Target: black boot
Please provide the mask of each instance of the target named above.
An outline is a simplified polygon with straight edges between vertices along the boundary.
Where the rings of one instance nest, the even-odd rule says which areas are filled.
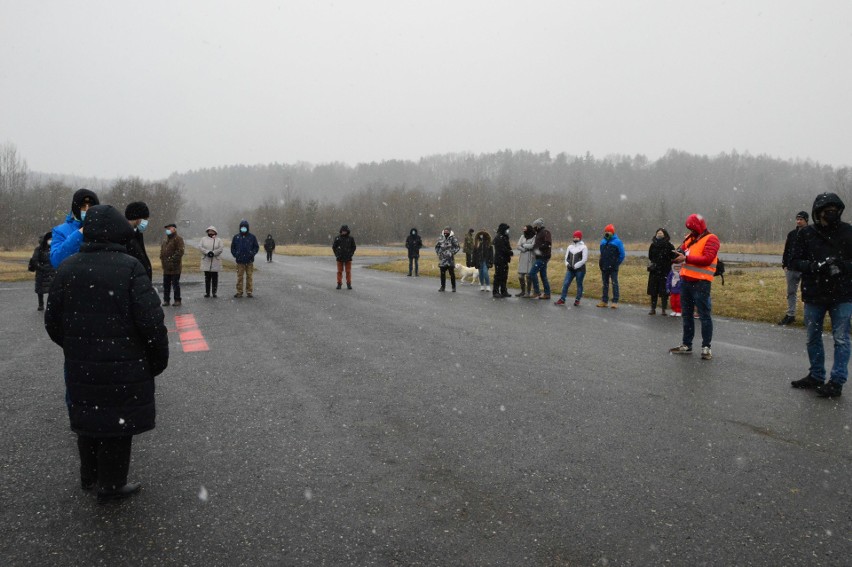
[[[526,286],[525,276],[521,275],[522,276],[519,276],[520,289],[520,293],[516,294],[515,293],[515,297],[521,297],[525,294]]]

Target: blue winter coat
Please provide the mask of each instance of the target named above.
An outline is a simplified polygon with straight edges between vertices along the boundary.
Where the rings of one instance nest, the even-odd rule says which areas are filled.
[[[230,250],[237,264],[253,264],[254,258],[259,251],[259,244],[255,236],[249,232],[243,233],[241,232],[233,237]],[[241,229],[244,225],[248,229],[249,225],[247,221],[241,221],[240,225]]]
[[[617,235],[613,235],[609,240],[602,238],[600,245],[600,255],[599,266],[602,271],[612,271],[617,270],[625,258],[625,250],[622,242]]]
[[[53,229],[50,253],[50,261],[54,268],[58,268],[62,261],[74,254],[78,252],[83,241],[83,235],[79,230],[82,226],[82,222],[76,219],[69,212],[64,223],[57,226]]]

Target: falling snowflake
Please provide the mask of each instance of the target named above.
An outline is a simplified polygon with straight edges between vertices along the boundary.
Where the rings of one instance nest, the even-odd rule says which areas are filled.
[[[627,195],[625,194],[620,194],[620,200],[622,201],[626,201],[627,199]]]
[[[202,502],[207,502],[209,497],[209,494],[206,488],[202,485],[199,490],[198,497]]]
[[[310,488],[306,488],[304,492],[304,495],[305,499],[310,501],[313,497],[313,493],[311,489]]]
[[[124,425],[125,424],[125,420],[123,418],[119,418],[119,423],[120,425]]]

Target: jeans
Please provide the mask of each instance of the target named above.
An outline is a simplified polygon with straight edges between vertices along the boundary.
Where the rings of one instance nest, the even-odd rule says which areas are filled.
[[[408,276],[412,275],[412,265],[413,267],[413,272],[415,276],[418,275],[419,267],[419,257],[410,257],[409,260]]]
[[[481,261],[479,268],[479,277],[480,285],[490,285],[490,280],[489,269],[488,265],[486,261]]]
[[[827,305],[804,303],[804,314],[807,337],[807,349],[810,365],[809,373],[814,378],[821,381],[825,379],[825,353],[822,336],[825,314],[829,313],[834,343],[834,360],[830,376],[830,381],[842,385],[847,381],[850,355],[850,316],[852,316],[852,303],[836,303]]]
[[[543,289],[545,295],[550,295],[551,291],[547,275],[547,265],[549,260],[543,259],[536,259],[534,262],[529,274],[533,287],[533,294],[537,296],[540,292],[538,277],[540,276],[542,281]]]
[[[682,310],[683,335],[682,344],[691,347],[695,331],[694,311],[697,307],[701,325],[702,347],[710,347],[712,342],[713,326],[711,315],[711,300],[710,296],[711,282],[703,280],[697,281],[690,281],[682,280],[680,298]]]
[[[583,282],[586,272],[584,268],[583,270],[577,271],[567,270],[563,281],[560,300],[565,301],[569,287],[572,281],[576,278],[576,294],[575,299],[579,301],[582,297],[583,293]]]
[[[794,317],[796,313],[796,307],[797,293],[801,278],[801,272],[794,271],[788,269],[785,273],[787,285],[787,303],[788,305],[786,315],[789,316]]]
[[[618,269],[612,270],[602,270],[602,303],[609,303],[609,295],[610,279],[612,283],[612,303],[618,303],[619,299]]]
[[[169,303],[172,292],[172,287],[174,287],[174,297],[175,301],[181,301],[180,278],[180,274],[163,274],[164,301]]]

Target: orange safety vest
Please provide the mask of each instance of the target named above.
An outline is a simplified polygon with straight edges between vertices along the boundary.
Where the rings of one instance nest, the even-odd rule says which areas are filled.
[[[698,280],[712,281],[715,274],[717,264],[715,256],[712,262],[706,266],[700,266],[690,263],[688,255],[681,269],[680,276]],[[712,233],[708,233],[691,244],[687,245],[687,240],[684,240],[683,247],[684,251],[688,251],[693,254],[699,255],[703,255],[704,246]]]

